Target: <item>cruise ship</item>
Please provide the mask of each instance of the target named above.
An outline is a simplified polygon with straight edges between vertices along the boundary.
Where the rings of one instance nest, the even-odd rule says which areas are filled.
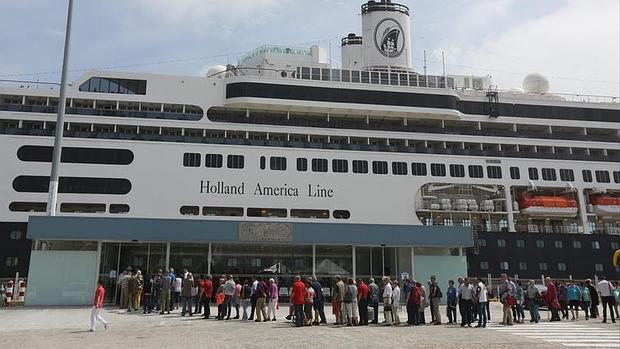
[[[285,287],[292,274],[317,275],[328,286],[333,275],[414,277],[423,280],[436,273],[442,284],[461,275],[495,277],[504,272],[524,278],[556,277],[589,278],[614,274],[611,258],[620,243],[620,106],[618,98],[553,93],[546,78],[538,73],[525,76],[522,90],[499,89],[488,76],[428,75],[412,68],[410,15],[408,6],[386,0],[365,2],[361,7],[362,33],[343,36],[339,69],[333,67],[325,49],[315,46],[309,48],[262,46],[240,58],[237,64],[212,67],[206,76],[182,76],[106,71],[88,71],[68,87],[57,216],[45,215],[58,102],[58,87],[28,85],[0,88],[0,152],[3,162],[0,180],[0,277],[28,276],[27,304],[87,304],[96,278],[104,278],[114,290],[119,273],[128,268],[151,272],[161,268],[190,269],[196,274],[232,273],[240,278],[263,273],[278,275]]]

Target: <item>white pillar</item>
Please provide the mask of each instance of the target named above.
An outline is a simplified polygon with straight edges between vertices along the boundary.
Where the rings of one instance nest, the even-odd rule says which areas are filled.
[[[355,281],[356,278],[356,246],[352,246],[352,276]]]
[[[415,263],[414,256],[415,258],[414,252],[414,248],[413,246],[409,249],[411,249],[410,257],[411,267],[411,273],[410,280],[415,280]]]
[[[207,274],[210,275],[211,273],[212,255],[212,245],[211,241],[208,245],[208,259]]]
[[[505,186],[507,187],[504,187],[506,204],[506,208],[508,223],[508,227],[510,232],[516,232],[516,229],[514,219],[514,215],[512,203],[512,197],[509,186]]]
[[[577,189],[578,199],[579,209],[581,224],[581,232],[586,233],[590,233],[588,230],[588,223],[586,207],[585,196],[582,189]]]
[[[166,245],[166,254],[165,263],[166,269],[169,269],[170,255],[170,242],[167,242]]]
[[[316,246],[314,243],[312,246],[312,274],[315,278],[316,276]]]
[[[97,247],[96,266],[95,281],[95,285],[97,284],[99,277],[100,269],[101,257],[102,247],[102,243],[103,242],[99,241],[97,243]]]

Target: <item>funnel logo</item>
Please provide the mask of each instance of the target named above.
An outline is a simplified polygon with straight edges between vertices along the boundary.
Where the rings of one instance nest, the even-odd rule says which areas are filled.
[[[375,29],[375,44],[378,51],[384,56],[390,58],[397,57],[401,55],[405,45],[404,46],[405,41],[403,29],[399,23],[393,19],[389,18],[385,18],[378,23]]]

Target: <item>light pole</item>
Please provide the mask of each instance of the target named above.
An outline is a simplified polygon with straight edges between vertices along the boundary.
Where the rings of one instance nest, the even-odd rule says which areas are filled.
[[[49,189],[47,207],[47,216],[56,216],[56,210],[59,182],[59,167],[61,158],[62,142],[64,127],[64,117],[66,101],[67,72],[69,56],[72,10],[73,6],[73,0],[69,0],[65,38],[60,90],[58,105],[58,110],[54,142],[52,165],[49,185]]]

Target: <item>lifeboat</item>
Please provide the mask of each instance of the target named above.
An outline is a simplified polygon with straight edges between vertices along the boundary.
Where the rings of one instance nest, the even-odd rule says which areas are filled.
[[[593,205],[593,210],[596,215],[601,216],[620,216],[620,197],[615,197],[603,195],[599,195],[597,196],[590,197],[590,204]]]
[[[523,193],[518,199],[520,211],[522,214],[539,217],[576,217],[578,213],[578,204],[576,200],[567,196],[555,196],[535,195],[528,193]]]

